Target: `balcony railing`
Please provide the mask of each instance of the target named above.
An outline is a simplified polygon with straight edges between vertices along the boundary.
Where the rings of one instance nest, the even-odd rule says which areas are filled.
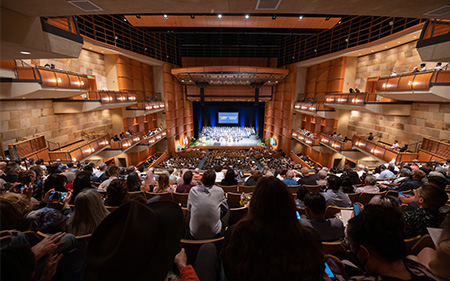
[[[86,74],[80,74],[61,70],[51,69],[39,66],[32,67],[16,66],[17,76],[18,79],[11,80],[14,82],[30,82],[34,81],[42,85],[42,87],[51,88],[57,88],[83,90],[89,90],[89,80]]]
[[[294,107],[296,110],[300,110],[313,112],[322,111],[334,111],[334,109],[325,105],[322,103],[308,103],[299,102],[295,103]]]
[[[166,130],[163,130],[153,135],[148,137],[144,137],[141,143],[143,144],[152,145],[156,143],[165,137],[166,137]]]
[[[316,145],[320,145],[319,140],[320,139],[315,139],[308,136],[301,132],[295,131],[292,132],[292,137],[299,140],[304,143],[311,146]]]
[[[352,140],[354,146],[361,150],[378,158],[386,162],[391,162],[393,159],[396,163],[401,162],[409,162],[417,158],[418,154],[417,153],[401,152],[392,149],[388,147],[378,143],[373,142],[355,135]]]
[[[56,161],[57,159],[61,159],[61,161],[80,161],[94,154],[108,146],[110,143],[110,138],[108,134],[106,134],[99,137],[95,138],[91,140],[81,142],[79,145],[75,144],[74,146],[70,146],[66,148],[63,148],[57,151],[53,151],[49,152],[49,156],[51,161]]]
[[[90,91],[89,95],[90,99],[100,99],[101,103],[104,104],[115,103],[136,102],[137,100],[137,95],[131,93],[119,91],[120,92],[112,91],[99,91],[97,92],[93,92],[92,95]]]
[[[402,74],[397,76],[385,77],[380,78],[377,83],[376,87],[376,91],[405,91],[422,90],[426,90],[434,86],[450,86],[450,71],[446,71],[442,70],[438,71],[434,70],[434,71],[419,72]]]
[[[324,100],[325,103],[343,104],[350,105],[354,105],[363,106],[368,102],[375,102],[376,98],[376,94],[364,93],[343,93],[341,94],[326,94]]]
[[[147,111],[156,110],[160,110],[165,108],[165,106],[164,102],[157,102],[159,101],[151,102],[146,102],[140,101],[135,105],[131,106],[126,109],[129,110],[143,110]]]
[[[140,132],[139,132],[130,136],[119,141],[111,141],[111,149],[115,149],[126,150],[135,145],[141,142],[143,138],[144,133]]]
[[[320,142],[328,146],[329,146],[338,151],[345,150],[351,150],[352,148],[352,144],[351,140],[349,140],[345,142],[335,139],[328,135],[326,135],[322,133],[319,137]]]

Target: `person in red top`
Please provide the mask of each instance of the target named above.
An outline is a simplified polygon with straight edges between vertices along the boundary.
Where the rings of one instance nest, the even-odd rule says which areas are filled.
[[[189,192],[191,188],[192,187],[196,185],[192,183],[192,181],[193,175],[191,171],[186,171],[183,176],[183,183],[178,185],[176,189],[176,192],[181,193],[189,193]]]

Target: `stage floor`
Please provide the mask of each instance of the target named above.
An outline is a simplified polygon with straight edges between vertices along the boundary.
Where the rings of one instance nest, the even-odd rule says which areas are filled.
[[[203,141],[205,142],[199,141],[198,147],[213,146],[232,147],[236,146],[237,147],[247,146],[249,147],[258,146],[258,145],[261,141],[259,137],[254,135],[253,135],[248,138],[245,138],[241,140],[236,142],[220,141],[211,141],[213,140],[207,141]]]

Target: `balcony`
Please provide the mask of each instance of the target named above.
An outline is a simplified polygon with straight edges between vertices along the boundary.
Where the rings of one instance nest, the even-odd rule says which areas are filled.
[[[319,143],[319,139],[310,137],[301,132],[297,131],[293,131],[292,134],[292,138],[293,138],[303,144],[317,151],[322,152],[329,152],[328,150]]]
[[[328,106],[332,107],[336,109],[351,110],[361,111],[373,113],[386,115],[405,116],[409,116],[411,111],[411,102],[390,102],[376,101],[376,94],[364,93],[345,93],[341,94],[329,94],[325,95],[325,99],[324,104]]]
[[[125,92],[109,91],[100,91],[96,92],[90,92],[87,94],[85,99],[80,98],[74,99],[54,100],[53,102],[54,112],[58,114],[67,113],[76,113],[107,109],[120,108],[125,108],[131,105],[137,104],[137,95]]]
[[[46,140],[44,135],[37,135],[32,138],[28,139],[15,143],[8,145],[9,149],[12,160],[19,160],[24,157],[30,158],[34,158],[36,160],[41,159],[45,161],[49,161],[49,151]]]
[[[430,20],[425,23],[421,35],[417,43],[417,49],[423,61],[450,61],[450,54],[448,50],[450,49],[450,20]]]
[[[338,118],[338,114],[333,108],[326,106],[322,103],[308,103],[296,102],[294,106],[295,111],[300,113],[309,115],[316,116],[328,119],[336,119]]]
[[[370,141],[366,139],[359,137],[355,135],[352,140],[355,148],[363,153],[367,155],[375,158],[381,162],[385,162],[387,163],[393,160],[397,163],[402,162],[410,162],[418,157],[418,153],[401,152],[391,149],[384,145]]]
[[[104,134],[106,135],[99,136],[89,140],[85,140],[77,142],[73,144],[59,149],[54,151],[50,151],[49,154],[50,161],[56,161],[57,159],[61,159],[61,161],[82,161],[88,158],[101,152],[110,146],[110,138],[108,134]]]
[[[153,102],[149,102],[145,101],[147,102],[139,102],[136,104],[132,106],[130,106],[123,110],[123,117],[126,118],[132,118],[148,114],[151,114],[164,111],[165,110],[165,106],[164,102],[158,101]]]
[[[396,76],[380,78],[377,83],[376,88],[377,95],[398,100],[406,101],[441,102],[450,102],[450,71],[439,70],[441,71],[431,71],[412,73],[408,73]]]
[[[89,90],[89,80],[87,75],[60,70],[46,68],[38,66],[19,66],[15,68],[16,73],[16,78],[0,78],[0,99],[52,99],[67,98],[81,95],[87,93]]]

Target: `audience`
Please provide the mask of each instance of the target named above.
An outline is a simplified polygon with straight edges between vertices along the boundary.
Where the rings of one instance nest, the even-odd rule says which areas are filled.
[[[226,186],[230,186],[237,185],[238,183],[238,181],[236,179],[235,173],[233,169],[229,168],[226,173],[224,178],[221,182],[221,185]]]
[[[377,185],[377,180],[374,176],[370,176],[370,175],[365,178],[365,185],[361,187],[358,187],[355,192],[358,193],[366,192],[367,193],[375,193],[380,191],[378,186]]]
[[[283,180],[281,181],[283,182],[288,186],[294,186],[298,185],[296,180],[292,179],[294,178],[294,172],[292,170],[288,170],[286,173],[286,178]]]
[[[314,173],[314,175],[310,174],[310,169],[306,167],[303,167],[301,170],[301,175],[302,177],[298,180],[297,184],[300,185],[316,185],[317,177]]]
[[[191,188],[197,184],[192,184],[193,175],[191,171],[186,171],[183,176],[183,183],[178,185],[176,189],[176,192],[181,193],[189,193]]]
[[[325,198],[327,205],[330,205],[340,207],[351,207],[352,203],[348,195],[341,191],[340,192],[341,184],[342,182],[340,178],[334,175],[329,175],[331,176],[328,176],[327,184],[328,190],[325,192],[321,193],[324,198]]]

